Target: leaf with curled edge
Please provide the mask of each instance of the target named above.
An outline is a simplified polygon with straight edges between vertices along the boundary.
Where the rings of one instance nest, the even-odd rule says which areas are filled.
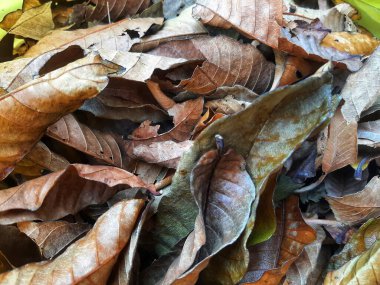
[[[377,284],[380,277],[380,240],[376,240],[372,242],[370,247],[358,256],[354,258],[349,261],[344,265],[338,269],[334,271],[327,273],[326,277],[323,284],[326,285],[338,285],[361,284]]]
[[[86,9],[81,13],[85,13],[85,21],[104,21],[108,20],[112,21],[123,19],[129,16],[132,16],[142,11],[148,7],[150,3],[150,0],[90,0],[84,8],[80,3],[78,9]],[[108,14],[111,17],[108,19]]]
[[[58,255],[58,254],[74,241],[91,229],[91,225],[84,223],[72,223],[65,221],[53,221],[49,222],[22,222],[17,224],[17,226],[21,232],[25,233],[28,236],[37,244],[40,249],[42,255],[47,259],[51,259]]]
[[[378,47],[365,63],[363,67],[358,72],[350,74],[342,90],[341,95],[345,101],[345,103],[342,108],[342,112],[345,119],[349,122],[359,121],[361,114],[377,102],[380,95],[380,86],[378,80],[378,73],[380,66],[380,47]]]
[[[155,193],[154,187],[145,183],[139,178],[131,173],[121,169],[109,166],[95,166],[78,164],[74,164],[69,166],[64,170],[43,176],[26,182],[18,186],[0,191],[0,224],[8,224],[25,221],[42,220],[44,221],[58,219],[70,214],[74,214],[86,207],[93,204],[103,204],[117,192],[126,188],[126,186],[146,188]]]
[[[124,164],[125,156],[122,150],[115,139],[111,134],[92,129],[78,121],[72,114],[68,114],[47,129],[46,135],[58,141],[96,158],[109,164],[122,168]]]
[[[357,55],[352,55],[346,52],[340,51],[331,47],[326,47],[321,44],[322,40],[329,34],[329,30],[325,29],[320,21],[315,21],[310,24],[306,22],[302,21],[297,23],[293,22],[288,23],[286,27],[282,29],[282,36],[279,40],[279,48],[280,50],[294,55],[313,60],[322,62],[331,61],[343,64],[351,71],[358,71],[362,66],[361,56]]]
[[[49,125],[54,123],[62,117],[80,107],[86,99],[96,96],[108,84],[108,79],[107,75],[118,70],[116,65],[105,61],[98,55],[91,53],[85,58],[75,61],[64,67],[51,72],[40,78],[31,81],[4,95],[0,95],[0,113],[7,115],[0,118],[0,140],[1,144],[0,159],[0,179],[5,178],[19,161],[28,153],[39,140]]]
[[[160,45],[161,44],[175,40],[183,40],[196,37],[202,35],[208,34],[208,32],[204,26],[198,21],[192,17],[192,7],[189,7],[181,12],[179,16],[165,21],[163,28],[155,34],[143,37],[140,42],[134,43],[131,49],[132,52],[146,52]]]
[[[25,56],[30,57],[38,55],[57,48],[65,48],[73,45],[77,45],[84,49],[90,48],[95,49],[100,49],[100,48],[113,50],[128,51],[133,44],[139,42],[141,37],[154,25],[162,25],[164,19],[160,18],[137,18],[135,19],[126,19],[118,22],[105,25],[100,25],[85,29],[81,29],[70,31],[57,30],[48,35],[43,38],[26,52]],[[128,35],[128,31],[134,31],[138,34],[137,38],[132,38]]]
[[[42,285],[54,283],[75,284],[106,284],[108,278],[114,264],[116,263],[118,256],[129,240],[134,227],[138,220],[140,213],[144,206],[145,201],[140,199],[134,199],[116,204],[98,219],[93,228],[87,235],[74,243],[62,254],[52,261],[48,261],[37,263],[31,263],[24,267],[18,268],[0,275],[0,283],[7,284],[17,284],[19,283],[31,285]]]
[[[282,22],[282,1],[270,0],[197,0],[195,8],[193,10],[193,16],[200,19],[205,24],[226,29],[233,28],[245,36],[251,39],[256,39],[276,49],[278,45],[278,39],[280,35],[280,30]]]
[[[241,281],[241,284],[278,284],[284,276],[289,268],[302,252],[305,246],[313,242],[316,238],[316,234],[315,230],[306,224],[303,219],[298,203],[298,197],[294,196],[290,196],[276,211],[277,219],[277,226],[275,234],[269,240],[249,248],[250,256],[250,261],[247,272]]]
[[[368,183],[363,190],[355,193],[346,195],[341,197],[337,197],[327,196],[326,198],[337,220],[342,222],[346,224],[353,225],[365,221],[370,218],[374,218],[380,216],[380,200],[378,195],[380,184],[380,178],[375,175]]]
[[[361,226],[357,232],[353,234],[351,238],[340,252],[332,256],[329,262],[329,269],[336,270],[338,269],[351,260],[370,248],[374,242],[380,240],[380,219],[378,218],[376,219],[371,219]]]
[[[251,205],[255,197],[255,187],[245,167],[245,159],[240,155],[231,149],[221,155],[215,150],[210,150],[201,157],[192,171],[192,184],[191,189],[199,210],[195,223],[194,230],[187,238],[181,252],[171,264],[167,264],[164,257],[162,266],[158,267],[156,263],[153,269],[147,268],[145,277],[147,281],[143,284],[195,284],[201,271],[207,267],[211,258],[227,246],[235,242],[243,231],[250,215]],[[157,269],[163,273],[160,280],[153,280]]]
[[[329,128],[327,143],[322,159],[322,168],[323,172],[327,174],[350,164],[356,163],[358,154],[357,137],[357,123],[355,122],[348,123],[344,118],[340,108],[339,108],[332,119]]]
[[[16,166],[14,172],[22,174],[28,176],[40,176],[44,170],[48,170],[53,172],[62,170],[67,167],[70,163],[63,157],[51,151],[45,144],[40,141],[33,148]]]
[[[207,36],[203,36],[183,41],[172,41],[159,46],[150,52],[152,54],[170,57],[176,57],[192,59],[204,59],[202,66],[198,66],[194,71],[191,78],[182,80],[179,85],[188,91],[202,95],[206,95],[216,90],[218,87],[240,85],[252,90],[257,93],[264,93],[270,86],[274,72],[274,64],[266,60],[259,50],[253,46],[248,44],[242,44],[237,41],[225,36],[219,36],[215,37]]]
[[[219,119],[203,131],[195,140],[191,148],[181,159],[171,186],[161,199],[156,217],[157,228],[153,230],[153,235],[157,241],[156,246],[156,252],[160,255],[170,252],[173,247],[193,230],[194,221],[197,214],[196,206],[190,193],[190,174],[196,162],[202,154],[213,148],[215,143],[215,134],[222,135],[226,148],[231,147],[246,158],[248,171],[253,178],[257,189],[261,189],[264,183],[272,172],[282,165],[298,146],[318,127],[324,123],[331,117],[337,106],[336,102],[331,100],[331,74],[327,72],[322,72],[308,78],[294,85],[277,89],[259,97],[246,109],[236,114]],[[249,237],[253,225],[253,221],[247,229]]]

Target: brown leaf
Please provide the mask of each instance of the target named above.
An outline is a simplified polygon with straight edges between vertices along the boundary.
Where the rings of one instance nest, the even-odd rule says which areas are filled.
[[[94,204],[103,204],[117,192],[126,188],[126,186],[133,187],[142,187],[154,192],[153,186],[145,183],[138,177],[124,170],[109,166],[97,166],[74,164],[61,171],[46,175],[26,182],[19,186],[0,191],[0,224],[8,224],[25,221],[40,220],[49,220],[58,219],[70,214],[74,214],[87,206]]]
[[[131,51],[136,52],[145,52],[150,50],[156,47],[161,44],[175,40],[182,40],[192,38],[200,35],[209,34],[205,28],[199,21],[195,20],[192,16],[192,8],[190,7],[180,13],[178,17],[165,21],[163,28],[156,33],[155,34],[143,37],[139,43],[136,43],[132,46]]]
[[[150,3],[150,0],[90,0],[88,5],[85,8],[85,15],[86,21],[99,21],[108,20],[108,11],[110,16],[110,21],[114,21],[125,18],[129,16],[132,16],[142,11],[148,7]],[[95,5],[95,7],[92,6]]]
[[[179,161],[184,152],[190,149],[192,141],[187,140],[182,142],[177,143],[173,141],[153,142],[150,144],[143,144],[135,146],[132,150],[132,153],[135,158],[151,163],[157,164],[165,167],[172,168],[176,169]]]
[[[71,113],[62,118],[57,122],[49,127],[46,134],[52,138],[78,150],[112,165],[122,168],[124,157],[123,153],[115,139],[111,134],[92,129],[76,120],[76,119]]]
[[[52,2],[49,2],[42,5],[25,11],[22,14],[15,24],[7,32],[15,35],[33,39],[38,40],[45,36],[47,34],[54,29],[54,24],[52,16],[51,6]]]
[[[198,206],[199,210],[195,223],[194,231],[190,234],[186,240],[181,253],[170,265],[169,269],[163,268],[158,269],[167,272],[160,281],[156,280],[152,283],[145,284],[195,284],[201,271],[206,268],[211,258],[221,250],[236,241],[244,229],[249,216],[251,207],[255,194],[253,183],[248,173],[245,169],[245,161],[241,155],[230,149],[220,157],[217,150],[212,150],[204,154],[199,160],[192,172],[192,186],[191,190]],[[156,273],[148,270],[146,274],[153,274],[153,278]]]
[[[201,67],[196,68],[191,78],[182,80],[180,84],[184,89],[197,94],[205,95],[214,91],[221,86],[229,86],[240,85],[252,90],[257,93],[264,93],[270,86],[274,72],[274,65],[266,60],[262,54],[253,46],[248,44],[242,44],[226,36],[220,36],[216,37],[204,36],[189,40],[183,41],[173,41],[162,45],[150,52],[153,54],[165,56],[179,57],[191,59],[204,59],[206,60]]]
[[[241,282],[243,284],[278,284],[286,273],[289,268],[300,255],[305,246],[313,242],[316,238],[316,234],[314,230],[304,222],[298,204],[298,198],[295,196],[290,196],[281,207],[276,210],[277,216],[277,224],[276,233],[267,241],[259,244],[250,248],[250,262],[248,271]]]
[[[278,39],[280,35],[280,26],[282,22],[282,1],[270,0],[263,0],[259,1],[253,0],[230,0],[226,1],[220,0],[197,0],[196,3],[197,4],[193,10],[193,16],[201,19],[202,22],[209,25],[226,29],[233,28],[245,36],[252,39],[256,39],[274,48],[278,47]]]
[[[195,138],[209,125],[215,121],[225,116],[223,115],[225,114],[216,113],[218,114],[211,115],[211,113],[209,109],[207,109],[206,113],[202,116],[200,120],[196,126],[194,130],[193,138]]]
[[[357,139],[357,122],[348,123],[344,118],[341,111],[341,108],[339,108],[332,119],[329,127],[329,131],[327,143],[322,160],[322,169],[326,174],[332,172],[345,166],[351,164],[356,163],[358,154]]]
[[[98,117],[109,119],[118,120],[126,119],[140,123],[147,120],[157,123],[168,119],[168,115],[161,109],[151,94],[145,83],[126,80],[125,79],[112,77],[107,86],[99,95],[85,102],[80,109],[91,113]]]
[[[128,51],[133,44],[140,41],[140,39],[153,25],[161,25],[164,19],[160,18],[146,18],[138,19],[127,19],[106,25],[99,25],[91,28],[68,31],[57,30],[42,39],[27,51],[26,56],[30,57],[35,56],[54,49],[61,48],[65,48],[72,45],[77,45],[85,49],[90,47],[97,49],[101,48],[105,49],[123,51]],[[138,33],[138,38],[132,38],[128,35],[127,31],[134,31]]]
[[[304,59],[296,56],[291,56],[291,55],[286,58],[285,67],[285,69],[280,79],[279,86],[282,86],[291,84],[304,78],[314,73],[319,68],[320,64],[310,61]]]
[[[380,198],[379,200],[378,195],[380,184],[380,177],[374,176],[362,191],[341,197],[334,197],[328,196],[326,198],[337,220],[345,223],[350,225],[359,223],[367,220],[370,218],[378,217],[380,214]]]
[[[22,222],[17,224],[20,231],[24,233],[32,239],[33,239],[40,249],[42,255],[47,259],[52,259],[74,241],[91,229],[91,225],[83,223],[71,223],[64,221],[54,221],[52,222]]]
[[[114,65],[102,60],[98,55],[91,54],[85,58],[74,62],[64,67],[54,71],[40,78],[34,80],[0,97],[0,112],[7,116],[0,118],[0,140],[2,143],[0,154],[0,179],[6,177],[14,167],[15,163],[19,161],[29,152],[42,136],[48,126],[60,119],[63,116],[77,109],[87,99],[95,96],[107,85],[108,81],[107,74],[116,70]]]
[[[52,261],[37,263],[33,263],[0,275],[0,282],[4,284],[18,284],[16,283],[41,285],[54,283],[75,284],[106,284],[107,280],[120,252],[128,242],[131,234],[141,211],[144,206],[144,201],[136,199],[118,203],[98,219],[93,228],[87,235],[73,244],[61,255]]]

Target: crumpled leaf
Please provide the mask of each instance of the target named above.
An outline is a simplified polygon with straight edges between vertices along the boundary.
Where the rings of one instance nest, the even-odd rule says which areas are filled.
[[[160,268],[161,271],[167,271],[166,275],[159,281],[155,280],[155,284],[195,284],[201,271],[206,268],[211,258],[224,248],[235,241],[240,235],[244,229],[249,217],[251,206],[255,195],[253,183],[248,173],[245,169],[245,162],[242,156],[230,149],[224,154],[220,156],[217,150],[210,150],[201,157],[192,171],[192,184],[191,189],[199,209],[195,224],[194,231],[190,234],[186,240],[181,253],[171,264],[169,268]]]
[[[128,16],[132,16],[142,11],[148,7],[150,0],[90,0],[88,5],[84,7],[85,11],[85,19],[88,21],[103,21],[108,20],[108,11],[110,16],[110,21],[114,21],[125,18]],[[91,6],[95,4],[95,7]]]
[[[321,45],[327,47],[331,47],[337,50],[351,54],[356,55],[371,55],[380,43],[380,41],[374,38],[367,34],[356,33],[340,32],[335,33],[330,33],[322,40]]]
[[[283,205],[276,210],[277,220],[277,225],[275,234],[267,241],[256,245],[250,248],[250,262],[247,273],[241,281],[241,284],[278,284],[286,273],[289,268],[302,252],[305,246],[312,243],[316,238],[316,233],[313,228],[307,225],[304,221],[298,205],[298,198],[295,196],[291,196],[285,200]]]
[[[100,25],[92,27],[92,28],[69,31],[57,30],[46,36],[35,45],[29,49],[25,55],[29,57],[35,56],[54,49],[61,48],[65,48],[72,45],[78,45],[84,49],[89,48],[97,49],[101,48],[105,49],[123,51],[128,51],[133,44],[140,41],[140,39],[153,25],[162,25],[163,19],[161,18],[137,18],[135,19],[127,19],[106,25]],[[128,33],[128,31],[132,31],[137,32],[138,36],[136,37],[131,37]]]
[[[352,194],[346,195],[342,197],[334,197],[328,196],[326,198],[337,220],[345,223],[350,225],[359,223],[378,216],[380,215],[380,200],[378,197],[378,193],[380,185],[380,177],[374,176],[362,191]]]
[[[371,107],[377,100],[380,95],[380,89],[378,83],[378,72],[380,68],[380,48],[377,48],[359,71],[350,75],[349,76],[345,85],[342,90],[341,95],[345,101],[345,103],[342,108],[342,112],[345,119],[349,122],[358,121],[362,113]]]
[[[181,12],[179,16],[175,18],[165,21],[164,25],[161,30],[152,35],[146,36],[142,38],[140,42],[136,43],[132,46],[131,51],[136,52],[145,52],[150,50],[156,47],[161,44],[175,40],[182,40],[192,38],[201,35],[209,34],[208,33],[204,26],[200,22],[196,20],[192,17],[192,7],[189,7]]]
[[[49,127],[46,134],[52,138],[78,150],[112,165],[122,168],[124,164],[125,156],[119,146],[112,134],[99,131],[91,128],[77,121],[75,117],[70,113],[62,118],[57,122]]]
[[[201,19],[202,22],[209,25],[226,29],[233,28],[247,37],[252,39],[256,39],[274,48],[278,47],[278,39],[280,35],[280,27],[282,23],[282,1],[270,0],[253,1],[247,0],[230,0],[226,1],[204,0],[197,0],[196,3],[197,4],[193,10],[193,16]]]
[[[52,259],[74,241],[79,237],[84,234],[91,229],[91,225],[83,223],[71,223],[64,221],[53,221],[51,222],[22,222],[17,224],[20,231],[24,233],[32,239],[33,239],[40,249],[42,255],[47,259]]]
[[[259,50],[253,46],[248,44],[242,44],[228,37],[224,36],[212,37],[208,36],[205,36],[185,41],[174,41],[161,45],[152,51],[151,54],[197,59],[203,59],[207,60],[201,66],[196,68],[191,78],[182,80],[180,84],[185,90],[202,95],[206,95],[214,91],[219,87],[226,86],[240,85],[252,90],[257,93],[264,93],[270,86],[274,71],[274,65],[266,60]]]
[[[1,131],[0,140],[2,144],[0,155],[0,178],[2,179],[8,175],[16,163],[22,159],[33,147],[39,140],[49,125],[55,122],[63,116],[75,110],[80,107],[84,100],[95,96],[105,87],[108,82],[107,74],[117,70],[115,65],[104,61],[97,55],[91,54],[85,58],[74,62],[64,67],[54,71],[40,78],[34,80],[0,97],[0,112],[7,115],[0,120],[0,127]],[[20,125],[20,120],[27,122]]]
[[[32,263],[27,266],[15,269],[9,272],[0,275],[0,283],[7,284],[50,284],[52,280],[60,283],[77,284],[86,283],[105,284],[120,252],[128,242],[131,234],[139,216],[140,212],[144,206],[144,200],[139,199],[136,199],[118,203],[114,206],[98,219],[93,228],[87,235],[73,244],[61,255],[52,261],[37,263]]]
[[[40,6],[26,10],[16,22],[8,31],[9,33],[27,38],[31,38],[37,40],[41,39],[43,37],[53,30],[55,25],[54,24],[52,15],[51,6],[52,2],[48,2]]]
[[[319,21],[314,22],[310,24],[306,22],[289,23],[286,28],[282,28],[282,36],[279,40],[279,49],[285,52],[298,56],[318,61],[329,61],[329,60],[345,64],[350,71],[357,71],[362,67],[361,57],[356,55],[352,55],[348,53],[340,51],[330,47],[325,47],[321,45],[322,40],[324,39],[329,32],[329,30],[325,29]]]
[[[41,220],[45,221],[61,218],[69,214],[75,214],[80,210],[92,204],[103,204],[117,192],[126,188],[126,186],[133,187],[142,187],[154,192],[154,187],[145,183],[138,177],[124,170],[109,166],[93,166],[89,165],[73,164],[68,167],[64,170],[43,176],[26,182],[18,186],[0,191],[0,224],[10,224],[24,221]]]
[[[190,192],[190,176],[191,170],[201,155],[214,147],[214,137],[217,133],[223,137],[225,146],[233,148],[247,159],[247,165],[248,171],[253,178],[257,189],[261,188],[263,183],[270,173],[279,167],[291,154],[298,145],[317,127],[327,120],[336,106],[331,104],[331,75],[327,72],[310,77],[293,86],[287,86],[273,91],[259,97],[245,110],[231,116],[222,118],[212,124],[198,136],[189,152],[185,153],[181,160],[169,191],[165,192],[160,202],[157,215],[157,227],[154,233],[157,240],[156,249],[160,255],[171,251],[172,247],[192,230],[197,210]],[[283,127],[285,119],[288,127]]]
[[[380,241],[376,239],[372,239],[370,242],[371,244],[368,249],[364,251],[358,256],[352,259],[343,266],[336,270],[328,273],[324,281],[323,285],[330,285],[363,284],[374,284],[378,283],[379,278],[380,250]]]
[[[340,252],[331,257],[329,264],[330,269],[336,270],[343,266],[343,265],[370,248],[374,242],[380,240],[380,234],[379,230],[380,226],[380,219],[369,219],[366,223],[362,225],[358,231],[352,236],[348,242]]]
[[[289,268],[286,274],[286,280],[289,285],[316,285],[319,279],[323,269],[323,266],[328,259],[328,251],[322,248],[322,244],[326,237],[326,235],[322,227],[318,227],[314,230],[316,230],[317,236],[315,241],[305,246],[304,249],[300,255]]]
[[[357,123],[355,122],[348,123],[343,116],[341,108],[339,108],[332,119],[329,126],[329,130],[326,148],[325,148],[322,160],[322,168],[323,172],[327,174],[345,166],[351,164],[356,163],[357,159],[358,152],[357,139]]]

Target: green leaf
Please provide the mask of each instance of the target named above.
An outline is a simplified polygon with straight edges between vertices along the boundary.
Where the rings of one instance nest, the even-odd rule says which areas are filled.
[[[23,4],[23,0],[14,0],[10,1],[0,1],[0,21],[2,21],[5,16],[9,13],[17,10],[22,8]],[[0,41],[7,33],[5,30],[1,29],[0,30]]]
[[[356,22],[360,25],[369,30],[372,34],[378,38],[380,38],[380,1],[376,0],[344,0],[350,4],[356,9],[357,9],[360,14],[361,18]]]

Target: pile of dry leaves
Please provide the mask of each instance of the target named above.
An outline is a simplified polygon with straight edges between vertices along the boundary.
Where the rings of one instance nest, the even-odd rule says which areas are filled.
[[[295,285],[332,284],[380,284],[380,159],[380,47],[380,4],[374,0],[329,1],[325,0],[53,0],[12,1],[1,2],[0,59],[0,284],[177,284],[291,284]]]

